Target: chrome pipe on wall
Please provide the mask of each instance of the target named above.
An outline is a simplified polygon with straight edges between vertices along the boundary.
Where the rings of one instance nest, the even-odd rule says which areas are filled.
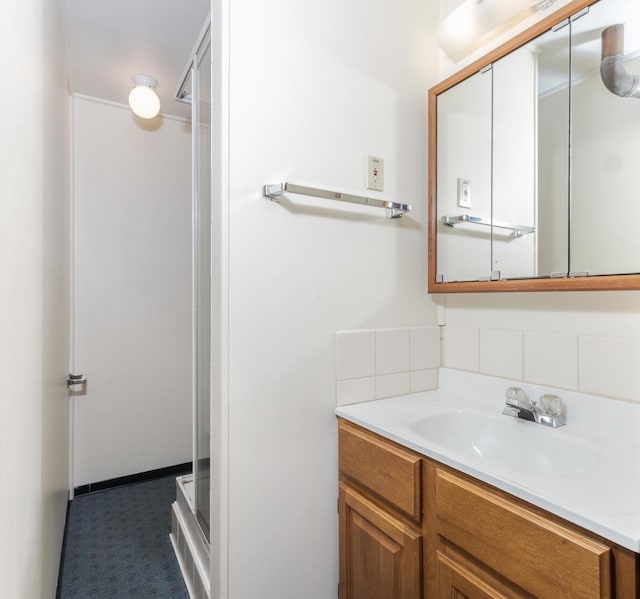
[[[623,97],[640,97],[640,76],[628,72],[624,65],[624,24],[615,24],[604,29],[602,33],[602,58],[600,67],[601,77],[606,88],[614,94]]]

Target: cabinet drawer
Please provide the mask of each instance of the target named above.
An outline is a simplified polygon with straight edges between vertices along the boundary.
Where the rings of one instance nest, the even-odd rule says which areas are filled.
[[[438,534],[530,593],[543,597],[607,598],[611,596],[611,552],[610,548],[576,531],[552,521],[508,498],[438,468],[435,472],[437,527]]]
[[[339,420],[339,465],[340,473],[356,481],[417,521],[421,519],[421,461],[420,456],[397,446],[363,429],[344,421]]]

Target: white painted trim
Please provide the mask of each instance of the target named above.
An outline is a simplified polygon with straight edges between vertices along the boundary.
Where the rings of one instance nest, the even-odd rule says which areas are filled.
[[[187,590],[187,593],[190,599],[198,599],[195,594],[192,578],[190,577],[190,573],[185,563],[173,534],[169,534],[169,538],[184,582]],[[175,514],[175,507],[172,508]]]
[[[194,58],[200,47],[204,39],[210,34],[211,24],[211,12],[210,10],[206,17],[196,42],[190,54],[187,62],[183,68],[181,74],[174,98],[178,101],[180,92],[190,75],[190,71],[194,63]]]
[[[210,590],[208,572],[205,571],[205,564],[202,563],[201,558],[196,546],[197,541],[192,536],[192,527],[190,527],[182,510],[177,499],[172,505],[172,518],[174,519],[177,532],[183,539],[185,543],[185,551],[188,551],[190,560],[193,568],[190,568],[185,558],[188,557],[180,552],[179,542],[173,533],[174,523],[172,523],[172,531],[169,536],[182,576],[190,598],[193,599],[210,599],[211,595]],[[198,593],[198,587],[204,590],[204,597]],[[194,519],[193,527],[199,530],[199,526]],[[200,583],[197,587],[195,577],[198,577]]]
[[[70,286],[69,295],[69,365],[70,373],[75,373],[75,250],[75,140],[74,103],[72,97],[69,102],[68,116],[69,120],[69,250],[69,282]],[[69,443],[68,462],[69,500],[74,499],[74,457],[75,421],[75,403],[76,399],[69,389],[68,393],[69,401]]]
[[[73,98],[96,103],[108,106],[125,110],[131,112],[130,107],[126,104],[116,102],[79,93],[72,93],[71,96]],[[159,118],[167,120],[171,120],[179,122],[190,123],[190,119],[167,114],[160,112]]]
[[[200,477],[198,457],[198,403],[199,399],[197,389],[198,370],[197,327],[196,307],[201,299],[198,294],[198,282],[200,275],[200,266],[198,259],[200,252],[200,240],[198,234],[201,217],[200,179],[198,171],[198,166],[200,162],[200,147],[199,140],[202,128],[198,118],[198,99],[196,91],[200,85],[199,81],[200,77],[199,65],[204,56],[211,48],[211,32],[210,15],[203,26],[194,48],[190,61],[192,92],[192,121],[194,125],[191,138],[192,144],[192,321],[192,368],[193,438],[193,472],[194,480],[198,481]],[[210,269],[209,273],[210,285],[210,303],[209,308],[211,321],[211,308],[213,292],[213,279],[211,269],[212,248],[213,240],[211,221],[209,225],[210,241],[209,245],[210,257]],[[211,392],[211,370],[212,366],[211,357],[211,349],[213,345],[212,326],[210,330],[209,380],[210,390],[210,414],[212,401]],[[200,509],[198,502],[198,494],[196,491],[193,498],[194,517],[197,522]],[[211,437],[216,432],[209,422],[210,438],[209,456],[213,445]],[[209,497],[209,528],[211,531],[211,484],[210,482]],[[209,128],[210,145],[213,145],[211,128]],[[209,201],[213,200],[211,191]]]
[[[191,135],[191,219],[192,223],[191,242],[192,249],[191,264],[192,277],[191,284],[191,307],[192,327],[191,331],[192,355],[192,376],[191,387],[192,421],[192,474],[194,478],[194,491],[191,505],[194,518],[197,522],[198,502],[195,481],[199,479],[198,448],[198,423],[197,414],[198,408],[197,385],[198,363],[197,340],[197,323],[196,308],[198,301],[198,287],[197,283],[198,275],[198,265],[197,261],[199,236],[198,235],[198,191],[199,184],[197,176],[198,151],[197,134],[198,122],[196,122],[197,106],[192,94],[191,114],[193,125]],[[195,53],[190,56],[191,79],[192,89],[196,87],[198,78]]]
[[[230,0],[212,0],[211,14],[212,82],[212,106],[218,106],[218,112],[212,114],[212,132],[217,130],[219,137],[212,137],[212,201],[219,203],[219,210],[211,213],[217,215],[220,221],[211,223],[217,235],[213,235],[213,242],[218,244],[216,254],[219,261],[220,279],[217,283],[216,295],[219,302],[218,306],[212,305],[212,310],[218,309],[216,316],[220,324],[217,350],[211,356],[219,356],[217,367],[220,379],[212,382],[212,398],[217,397],[219,405],[212,405],[211,416],[211,430],[218,433],[211,436],[211,457],[215,462],[213,471],[211,493],[212,500],[211,505],[217,508],[211,512],[211,557],[210,568],[211,596],[217,599],[228,599],[229,593],[229,335],[229,307],[230,301],[229,280],[230,226]]]
[[[69,23],[67,18],[60,19],[60,24],[62,31],[62,36],[64,41],[65,57],[65,65],[67,93],[71,96],[72,82],[71,53],[70,46]],[[60,9],[60,15],[69,15],[67,0],[58,0]]]

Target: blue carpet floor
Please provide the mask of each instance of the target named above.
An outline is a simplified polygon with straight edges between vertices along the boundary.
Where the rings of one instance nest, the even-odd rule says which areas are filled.
[[[59,599],[139,598],[170,599],[189,599],[169,538],[171,527],[171,504],[175,499],[175,475],[77,497],[71,502],[68,519],[66,543],[62,564],[62,572]]]

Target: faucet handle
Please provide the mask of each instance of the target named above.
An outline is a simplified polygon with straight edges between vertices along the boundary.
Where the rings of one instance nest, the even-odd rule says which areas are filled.
[[[566,408],[564,403],[561,398],[553,394],[545,394],[540,397],[539,405],[542,412],[547,416],[554,418],[565,417]]]
[[[526,392],[522,388],[518,387],[508,387],[505,392],[506,399],[506,403],[509,405],[519,407],[531,408],[532,404],[528,397]]]

